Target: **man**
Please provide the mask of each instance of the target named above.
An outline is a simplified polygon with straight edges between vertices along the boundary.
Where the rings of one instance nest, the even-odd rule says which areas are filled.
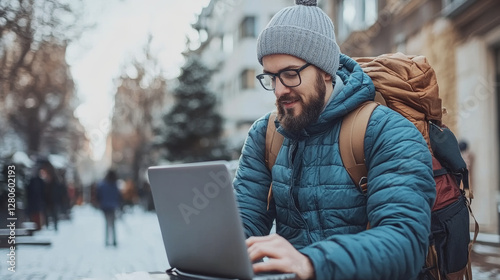
[[[258,58],[265,72],[257,77],[266,89],[274,91],[278,113],[276,124],[278,132],[286,137],[271,173],[265,166],[265,137],[269,114],[256,121],[250,130],[242,151],[234,184],[247,238],[248,252],[253,262],[267,257],[266,262],[256,262],[253,266],[255,272],[273,271],[294,272],[302,279],[416,279],[424,263],[430,231],[430,210],[435,198],[435,185],[432,172],[431,155],[421,134],[410,121],[384,106],[378,106],[370,118],[364,143],[368,176],[368,191],[365,195],[354,185],[343,165],[339,154],[338,137],[343,117],[362,103],[374,98],[374,84],[353,59],[341,54],[335,39],[333,23],[314,1],[296,1],[296,5],[279,11],[259,36],[257,50]],[[268,209],[268,190],[272,182],[272,198]],[[269,235],[275,219],[277,234]]]

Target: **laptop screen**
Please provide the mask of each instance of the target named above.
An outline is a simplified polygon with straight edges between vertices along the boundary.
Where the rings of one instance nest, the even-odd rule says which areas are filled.
[[[224,161],[149,167],[148,173],[155,206],[169,263],[172,267],[189,272],[216,276],[246,279],[251,279],[253,274],[245,243],[245,238],[232,184],[232,177]]]

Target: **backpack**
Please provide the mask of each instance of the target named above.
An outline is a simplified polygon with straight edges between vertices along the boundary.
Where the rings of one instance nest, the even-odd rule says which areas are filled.
[[[364,155],[364,138],[369,118],[377,106],[384,105],[399,113],[414,123],[424,137],[431,153],[434,176],[436,184],[436,199],[431,211],[431,227],[430,244],[426,261],[418,279],[472,279],[471,262],[471,250],[479,231],[479,226],[472,213],[470,206],[473,196],[469,186],[468,170],[465,162],[461,156],[457,140],[451,130],[441,122],[443,110],[439,96],[435,72],[423,56],[408,56],[400,53],[382,55],[375,57],[354,58],[373,81],[376,91],[375,101],[367,101],[344,117],[339,136],[339,145],[342,161],[353,182],[365,194],[367,190],[367,172]],[[266,150],[265,159],[267,167],[271,171],[284,139],[277,131],[275,124],[276,112],[272,112],[269,120],[266,133]],[[475,232],[471,241],[469,230],[469,212],[475,222]],[[272,184],[268,194],[268,209],[272,196]],[[469,191],[468,196],[465,195],[465,189]]]

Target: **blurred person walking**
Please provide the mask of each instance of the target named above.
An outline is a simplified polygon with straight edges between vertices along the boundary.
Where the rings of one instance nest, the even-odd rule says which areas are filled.
[[[473,185],[474,179],[473,181],[474,165],[474,155],[470,149],[470,148],[468,143],[469,142],[463,139],[459,141],[459,147],[462,157],[464,160],[466,164],[469,171],[469,188],[473,190]]]
[[[53,165],[49,162],[44,162],[43,166],[46,172],[42,173],[42,178],[45,182],[45,186],[43,194],[44,195],[45,213],[45,224],[48,229],[51,220],[53,222],[55,231],[59,230],[58,229],[59,209],[61,205],[61,196],[62,198],[61,184],[60,180]]]
[[[115,223],[116,215],[116,211],[119,207],[121,202],[121,195],[117,185],[117,175],[114,170],[110,169],[107,173],[105,177],[102,181],[98,183],[97,188],[97,201],[100,207],[104,214],[105,220],[105,245],[108,246],[112,245],[117,247],[116,230]]]
[[[36,230],[40,230],[44,221],[44,216],[45,206],[44,199],[45,183],[42,178],[47,177],[47,170],[42,166],[38,167],[34,175],[30,180],[27,186],[26,191],[26,204],[27,202],[26,211],[26,215],[29,217],[30,221],[36,223]]]

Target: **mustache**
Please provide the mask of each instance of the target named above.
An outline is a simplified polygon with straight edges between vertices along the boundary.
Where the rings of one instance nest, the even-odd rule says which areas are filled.
[[[302,100],[299,96],[291,95],[290,95],[286,94],[288,95],[283,95],[276,100],[277,105],[278,104],[283,102],[292,101],[298,101],[296,100],[302,101]]]

